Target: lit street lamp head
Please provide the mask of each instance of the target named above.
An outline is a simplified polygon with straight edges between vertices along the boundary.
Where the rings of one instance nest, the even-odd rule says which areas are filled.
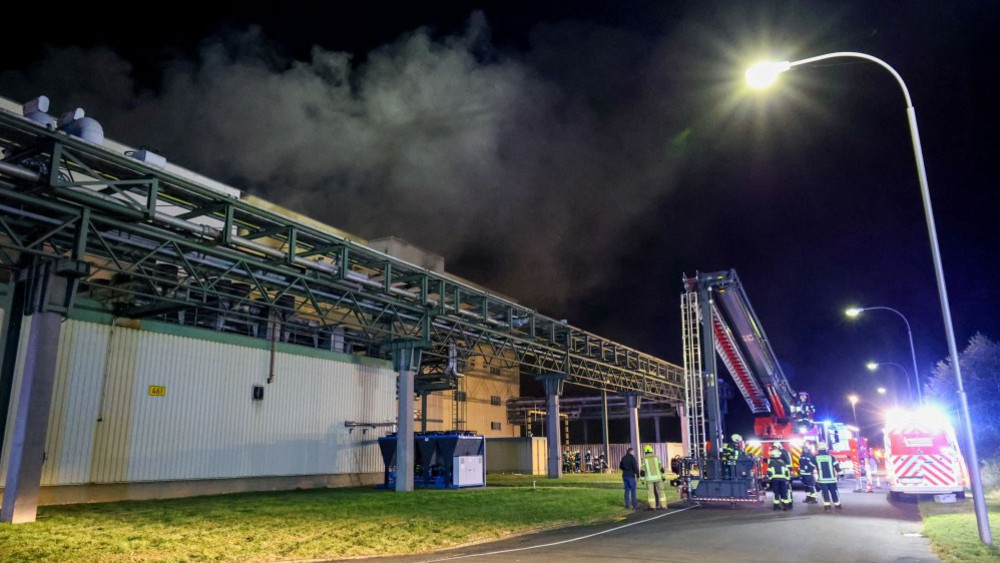
[[[776,81],[779,74],[790,69],[790,63],[786,61],[784,62],[763,62],[757,63],[746,70],[745,75],[750,86],[755,89],[763,89],[768,87]]]
[[[866,364],[867,369],[871,371],[876,371],[880,365],[876,362],[871,361]]]
[[[855,307],[845,310],[845,314],[849,317],[856,317],[862,313],[866,309],[862,308]]]

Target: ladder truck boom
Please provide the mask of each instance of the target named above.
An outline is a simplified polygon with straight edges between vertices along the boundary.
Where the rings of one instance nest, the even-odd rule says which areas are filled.
[[[701,470],[696,491],[690,491],[692,497],[705,501],[706,494],[717,500],[739,502],[757,486],[749,481],[760,477],[746,474],[747,482],[731,486],[723,481],[733,480],[734,472],[727,464],[719,465],[719,451],[725,439],[718,392],[719,362],[724,366],[752,412],[758,415],[754,430],[761,438],[784,439],[813,426],[811,406],[806,393],[795,393],[783,372],[761,324],[734,269],[683,277],[685,291],[681,301],[684,345],[686,453]],[[720,491],[730,491],[734,497],[717,499]]]

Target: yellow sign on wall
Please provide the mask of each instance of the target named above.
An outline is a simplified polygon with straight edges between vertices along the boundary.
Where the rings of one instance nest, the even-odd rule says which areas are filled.
[[[152,385],[148,387],[148,394],[151,396],[159,396],[161,397],[166,395],[166,386],[158,386]]]

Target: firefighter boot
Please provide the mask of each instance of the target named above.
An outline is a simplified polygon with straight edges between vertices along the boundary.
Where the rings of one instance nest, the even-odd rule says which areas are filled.
[[[781,510],[781,507],[779,503],[774,503],[773,505],[773,509],[774,511],[778,511]]]

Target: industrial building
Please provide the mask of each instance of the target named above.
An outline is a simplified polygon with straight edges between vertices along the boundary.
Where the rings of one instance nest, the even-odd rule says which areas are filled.
[[[240,491],[371,484],[381,482],[385,465],[377,441],[390,432],[399,432],[397,492],[412,489],[413,432],[462,430],[491,438],[516,438],[527,433],[506,415],[525,374],[543,382],[546,395],[546,436],[559,436],[559,398],[565,383],[623,396],[636,442],[638,404],[683,405],[682,368],[548,317],[507,297],[445,272],[442,258],[395,238],[367,241],[168,162],[163,156],[105,139],[102,126],[79,108],[55,116],[44,96],[22,103],[0,99],[0,308],[3,346],[0,367],[3,522],[33,521],[38,504],[155,498]],[[559,439],[544,444],[549,477],[559,477]]]

